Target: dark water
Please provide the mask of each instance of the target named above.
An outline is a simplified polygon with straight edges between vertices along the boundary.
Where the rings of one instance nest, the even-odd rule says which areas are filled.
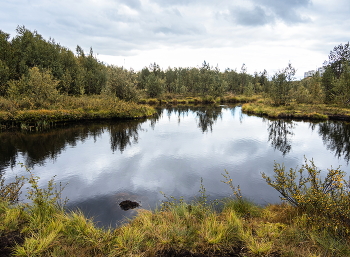
[[[155,118],[133,121],[119,121],[103,123],[76,124],[40,133],[0,132],[0,172],[4,172],[6,178],[10,181],[17,175],[27,175],[18,163],[25,163],[40,179],[40,185],[44,186],[55,174],[57,182],[68,183],[62,195],[69,198],[68,208],[80,208],[87,216],[93,216],[100,226],[114,225],[125,217],[130,217],[135,214],[136,210],[123,211],[119,206],[120,201],[129,200],[140,202],[143,208],[153,208],[161,203],[164,198],[160,191],[170,196],[190,198],[199,194],[201,177],[208,194],[213,198],[227,197],[231,194],[230,188],[221,181],[225,170],[229,172],[235,185],[240,185],[244,196],[260,204],[279,202],[279,195],[263,181],[261,171],[272,176],[274,161],[285,164],[287,168],[303,164],[304,156],[314,159],[316,165],[325,172],[327,168],[341,166],[347,172],[350,155],[350,124],[340,122],[329,122],[317,123],[276,120],[274,121],[242,114],[240,107],[223,107],[162,109]]]

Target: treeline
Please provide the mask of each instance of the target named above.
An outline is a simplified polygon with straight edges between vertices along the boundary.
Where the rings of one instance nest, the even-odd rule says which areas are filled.
[[[88,55],[85,54],[81,47],[77,46],[75,55],[71,50],[56,43],[53,39],[45,40],[36,31],[32,32],[23,26],[17,28],[17,35],[9,41],[10,35],[1,31],[0,32],[0,95],[9,97],[14,99],[25,96],[30,98],[34,98],[38,101],[43,100],[55,100],[59,94],[76,95],[89,94],[100,94],[107,81],[106,67],[93,56],[92,48]]]
[[[222,72],[218,67],[213,67],[204,61],[200,67],[184,68],[170,68],[163,70],[155,63],[137,72],[120,67],[104,64],[97,59],[92,50],[87,54],[77,45],[75,53],[51,39],[46,40],[35,31],[33,32],[20,25],[17,30],[17,35],[10,40],[10,35],[0,30],[0,96],[12,99],[27,97],[35,101],[35,106],[40,106],[40,101],[55,101],[59,95],[69,95],[74,96],[107,94],[129,101],[136,101],[142,98],[158,98],[167,95],[185,95],[209,97],[217,98],[227,94],[245,95],[249,96],[258,94],[270,99],[274,105],[286,105],[293,102],[302,103],[330,103],[345,104],[349,102],[350,96],[350,54],[349,43],[337,46],[330,53],[325,72],[321,78],[317,73],[314,77],[299,81],[295,80],[295,69],[290,64],[270,77],[265,70],[261,73],[256,72],[252,75],[247,73],[247,69],[244,63],[240,71],[228,69]]]
[[[38,33],[19,26],[16,30],[18,34],[9,41],[10,35],[0,31],[0,95],[15,98],[26,96],[29,97],[42,98],[46,100],[53,99],[59,94],[74,95],[93,95],[106,93],[127,100],[136,100],[141,97],[159,97],[166,93],[175,94],[187,94],[218,97],[228,92],[238,94],[260,92],[267,81],[267,73],[255,74],[254,76],[247,74],[244,64],[240,73],[229,69],[222,73],[218,68],[212,67],[204,61],[200,68],[170,68],[163,70],[155,63],[138,72],[111,65],[106,65],[98,60],[90,47],[90,51],[87,55],[80,46],[76,46],[76,53],[57,43],[52,39],[46,40]]]

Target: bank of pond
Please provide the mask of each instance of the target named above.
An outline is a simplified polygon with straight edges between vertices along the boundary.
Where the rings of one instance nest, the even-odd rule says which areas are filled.
[[[322,182],[311,182],[306,190],[302,181],[297,181],[287,175],[283,175],[284,168],[276,163],[274,180],[265,176],[266,181],[285,196],[286,203],[270,204],[263,207],[253,203],[242,196],[239,188],[234,185],[227,171],[222,180],[232,189],[232,196],[209,202],[205,187],[201,184],[198,197],[191,201],[164,195],[165,199],[159,207],[153,210],[139,208],[135,217],[122,223],[116,228],[98,228],[93,219],[89,219],[80,211],[66,211],[64,199],[61,198],[62,188],[56,186],[55,179],[51,179],[45,187],[39,187],[40,180],[28,169],[28,178],[19,178],[11,184],[1,184],[0,193],[0,256],[304,256],[349,256],[350,252],[348,207],[349,201],[337,194],[341,191],[349,198],[348,190],[339,184],[345,181],[340,170],[330,170],[326,180],[321,180],[313,163],[306,160],[302,167],[306,179],[317,178]],[[31,185],[25,190],[30,203],[18,202],[18,195],[25,179]],[[299,185],[299,191],[287,186]],[[336,210],[328,210],[329,206]],[[280,180],[287,180],[286,184]],[[326,186],[331,183],[327,191]]]
[[[140,99],[136,102],[128,102],[106,95],[84,96],[61,96],[53,102],[44,102],[37,106],[28,99],[25,98],[14,101],[0,96],[0,130],[18,129],[25,130],[39,130],[52,128],[57,124],[63,124],[68,122],[109,120],[124,119],[136,119],[153,116],[156,112],[155,108],[191,106],[211,106],[241,104],[244,113],[271,118],[283,119],[310,120],[318,121],[327,120],[335,120],[350,121],[350,110],[347,106],[319,104],[303,104],[273,105],[270,99],[266,99],[260,95],[247,96],[241,95],[228,95],[221,97],[214,97],[210,96],[202,97],[189,97],[170,95],[159,98],[154,98]]]

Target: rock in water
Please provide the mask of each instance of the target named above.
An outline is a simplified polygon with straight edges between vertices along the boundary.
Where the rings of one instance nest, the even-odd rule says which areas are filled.
[[[119,203],[119,204],[122,210],[123,209],[125,211],[127,210],[136,208],[140,206],[141,205],[137,202],[131,201],[129,200],[125,200]]]

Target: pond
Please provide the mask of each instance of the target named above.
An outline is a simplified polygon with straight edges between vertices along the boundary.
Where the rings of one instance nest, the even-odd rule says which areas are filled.
[[[144,208],[150,209],[158,207],[165,198],[160,191],[168,196],[189,199],[199,195],[201,180],[211,200],[232,195],[230,187],[222,182],[225,171],[229,172],[234,185],[241,185],[242,195],[259,204],[275,203],[280,201],[278,193],[262,179],[261,172],[273,177],[274,161],[285,164],[287,168],[303,165],[304,157],[314,160],[315,164],[325,173],[328,168],[341,166],[342,170],[347,171],[350,154],[350,127],[349,123],[329,121],[318,123],[300,121],[270,120],[260,117],[243,114],[240,106],[220,106],[218,107],[181,107],[160,109],[157,116],[150,119],[70,124],[43,132],[28,133],[16,132],[0,132],[0,172],[4,173],[7,180],[12,181],[16,175],[29,175],[18,163],[24,163],[36,175],[40,177],[40,186],[45,186],[54,175],[57,183],[67,184],[62,196],[70,198],[67,207],[71,209],[79,208],[89,217],[93,217],[98,226],[110,226],[114,227],[126,217],[131,217],[136,214],[137,208],[125,211],[120,208],[119,203],[125,200],[137,201]]]

